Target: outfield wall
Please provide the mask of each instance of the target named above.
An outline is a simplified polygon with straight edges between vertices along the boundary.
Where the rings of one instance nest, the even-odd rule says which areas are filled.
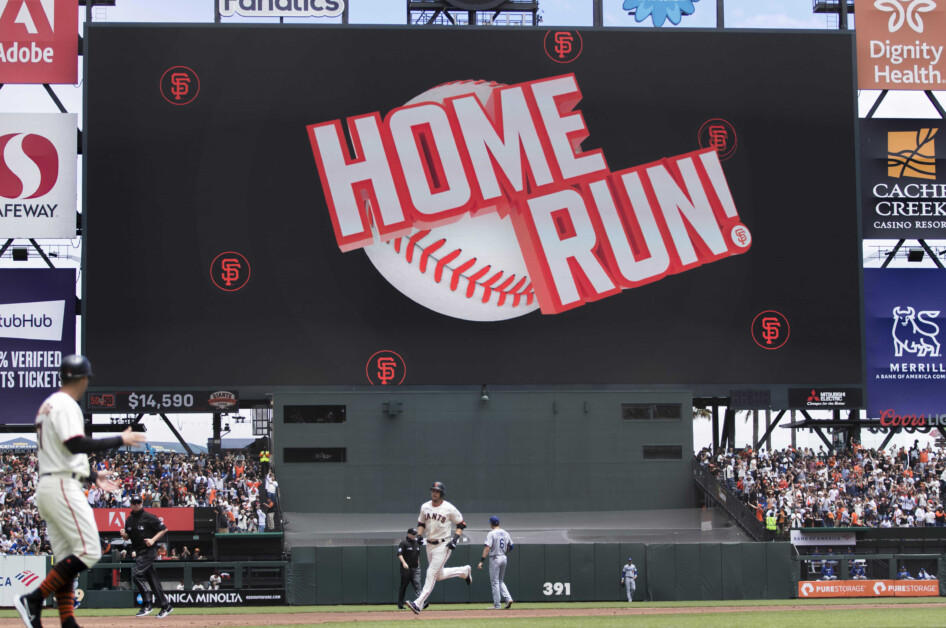
[[[620,573],[628,557],[633,557],[639,571],[636,601],[751,599],[786,599],[795,597],[791,545],[787,543],[691,544],[598,543],[563,545],[527,545],[519,547],[510,555],[505,581],[515,600],[525,602],[558,601],[617,601],[625,599],[624,587],[620,585]],[[395,602],[399,579],[395,547],[306,547],[293,549],[287,575],[287,595],[290,604],[383,604]],[[469,588],[461,578],[438,582],[430,599],[432,604],[482,602],[491,600],[487,566],[480,572],[475,567],[481,551],[479,543],[459,546],[448,561],[448,566],[473,564],[474,580]],[[422,555],[421,566],[426,574],[426,557]]]
[[[434,480],[445,482],[449,499],[463,512],[551,512],[690,508],[696,503],[690,463],[692,447],[692,395],[687,391],[640,392],[600,390],[578,391],[528,391],[491,388],[488,401],[483,401],[478,388],[446,392],[397,388],[380,391],[275,394],[273,463],[278,467],[283,512],[323,513],[414,513],[429,496],[427,490]],[[628,406],[656,405],[677,407],[681,419],[629,419],[624,410]],[[652,459],[653,447],[675,447],[679,458]],[[336,408],[330,418],[326,409],[320,414],[311,408]]]

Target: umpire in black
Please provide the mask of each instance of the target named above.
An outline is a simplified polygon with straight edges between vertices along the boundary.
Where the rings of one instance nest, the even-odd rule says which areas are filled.
[[[167,600],[153,563],[157,556],[156,543],[166,534],[167,529],[157,516],[143,510],[142,498],[139,494],[131,497],[131,512],[127,518],[121,534],[124,539],[131,541],[132,548],[136,554],[136,562],[133,574],[133,582],[141,594],[142,606],[136,616],[146,616],[154,610],[153,601],[159,602],[160,608],[157,618],[164,618],[173,610]]]
[[[398,597],[398,609],[405,609],[405,596],[408,584],[412,584],[415,596],[419,595],[422,588],[421,583],[421,573],[419,562],[421,542],[417,537],[417,532],[416,528],[409,528],[405,539],[400,542],[397,551],[397,556],[400,563],[400,587]]]

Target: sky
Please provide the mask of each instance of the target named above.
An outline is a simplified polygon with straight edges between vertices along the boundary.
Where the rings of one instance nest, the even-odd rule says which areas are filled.
[[[837,29],[838,17],[812,13],[812,0],[724,0],[724,22],[728,29]],[[116,0],[116,7],[93,7],[93,22],[210,23],[214,21],[214,0]],[[593,0],[539,0],[542,27],[591,27],[593,18]],[[0,91],[0,113],[46,112],[55,113],[59,111],[41,85],[4,85]],[[350,24],[405,25],[406,0],[349,0]],[[874,114],[879,118],[933,118],[940,117],[923,92],[890,91]],[[175,427],[191,442],[205,444],[210,432],[208,415],[171,415]],[[695,13],[683,18],[678,27],[666,22],[663,28],[716,28],[717,4],[710,0],[694,0]],[[640,24],[622,8],[623,0],[603,0],[603,20],[605,27],[652,27],[649,19]],[[56,267],[78,267],[82,243],[78,238],[72,241],[39,241],[46,251],[58,253]],[[81,79],[77,85],[57,85],[52,88],[69,113],[79,113],[80,128],[82,121]],[[145,419],[150,439],[157,441],[174,440],[173,435],[158,417]],[[694,422],[694,450],[698,449],[712,441],[710,420]],[[858,102],[862,117],[880,96],[877,90],[859,90]],[[893,245],[888,241],[868,241],[863,249],[867,266],[879,266],[880,262],[870,260],[878,248]],[[232,430],[228,437],[252,438],[250,422],[240,425],[230,420]],[[741,418],[737,422],[737,443],[745,443],[751,436],[751,425]],[[799,445],[817,448],[822,442],[814,434],[798,433]],[[789,430],[777,428],[773,436],[776,449],[790,443]],[[916,437],[924,444],[931,436],[902,434],[894,438],[893,444],[911,444]],[[249,19],[235,17],[223,19],[228,24],[256,22],[275,23],[277,18]],[[310,18],[285,21],[320,24],[339,23],[341,18]],[[43,268],[46,264],[32,256],[29,262],[16,262],[16,268]],[[879,446],[885,436],[864,434],[864,445]],[[935,92],[939,102],[946,105],[946,92]],[[13,262],[9,258],[0,260],[0,268],[12,266]],[[946,241],[929,241],[933,248],[946,246]],[[905,267],[906,259],[895,261],[890,267]],[[80,6],[80,21],[85,22],[85,8]],[[849,26],[855,26],[854,16],[849,16]],[[77,292],[81,287],[81,274],[78,279]],[[933,266],[928,260],[920,266]],[[80,159],[79,180],[82,176]]]

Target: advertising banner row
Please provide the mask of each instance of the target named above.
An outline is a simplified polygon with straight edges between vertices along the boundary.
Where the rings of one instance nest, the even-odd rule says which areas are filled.
[[[805,598],[872,597],[935,597],[939,595],[939,580],[849,580],[841,581],[799,581],[798,586],[798,598]]]

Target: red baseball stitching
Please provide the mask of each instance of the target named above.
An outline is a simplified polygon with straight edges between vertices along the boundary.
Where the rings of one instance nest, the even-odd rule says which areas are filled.
[[[446,243],[446,239],[439,239],[425,246],[420,242],[432,231],[428,229],[419,231],[407,238],[406,245],[402,244],[402,238],[396,238],[388,242],[397,254],[403,254],[406,262],[411,265],[414,261],[415,253],[419,253],[417,265],[420,272],[425,274],[429,260],[435,261],[434,279],[437,284],[441,283],[445,269],[449,274],[449,289],[454,292],[458,291],[460,277],[465,277],[468,281],[465,293],[465,298],[472,298],[478,285],[484,288],[482,303],[488,303],[494,291],[499,293],[498,306],[504,305],[508,297],[512,296],[512,307],[518,307],[524,298],[526,305],[532,305],[535,298],[531,283],[525,275],[517,281],[514,274],[507,276],[501,269],[490,274],[492,267],[488,265],[484,266],[468,277],[463,274],[474,267],[477,261],[475,257],[460,262],[455,267],[450,265],[463,255],[461,249],[447,250],[443,248]],[[444,255],[438,259],[438,252]]]

